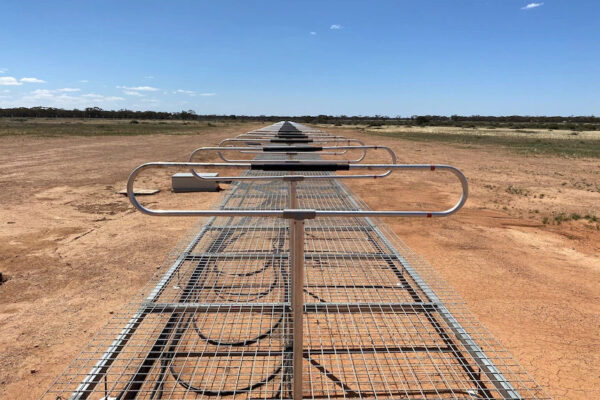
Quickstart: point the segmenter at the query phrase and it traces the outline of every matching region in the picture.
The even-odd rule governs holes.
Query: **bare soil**
[[[156,160],[185,161],[192,149],[263,125],[249,125],[204,130],[199,136],[152,135],[148,136],[49,137],[0,137],[0,269],[6,280],[0,287],[0,399],[37,399],[107,320],[144,285],[179,238],[193,225],[191,218],[151,218],[134,211],[124,196],[114,193],[123,188],[129,172],[140,163]],[[355,130],[331,129],[331,131],[395,148],[402,162],[449,163],[462,169],[470,180],[471,196],[462,212],[445,219],[387,219],[388,223],[403,240],[430,263],[466,301],[470,309],[508,349],[525,368],[554,398],[577,399],[600,399],[600,224],[584,218],[557,223],[556,215],[600,216],[600,193],[594,189],[600,181],[600,162],[596,159],[525,155],[489,146],[466,146],[417,142],[363,134]],[[429,207],[452,204],[455,188],[436,181],[429,185],[417,175],[395,174],[385,180],[351,182],[352,189],[374,209]],[[216,193],[185,196],[185,204],[210,208],[220,195]],[[152,205],[169,200],[168,180],[161,185],[150,179],[139,184],[164,189],[157,195],[145,198]]]

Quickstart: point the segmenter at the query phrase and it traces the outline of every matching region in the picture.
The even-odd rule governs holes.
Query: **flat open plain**
[[[121,136],[117,123],[109,133],[96,130],[94,135],[80,136],[74,133],[43,136],[44,127],[36,135],[0,134],[0,270],[7,280],[0,288],[0,399],[37,399],[107,320],[145,284],[177,241],[195,222],[189,218],[152,218],[135,212],[125,197],[114,193],[123,188],[130,170],[146,161],[185,161],[193,148],[217,144],[219,140],[270,124],[266,122],[209,126],[190,125],[183,134],[170,126],[151,126],[152,130]],[[520,151],[500,145],[415,140],[383,132],[329,126],[321,129],[393,148],[403,163],[448,163],[461,168],[469,180],[471,192],[467,205],[457,215],[444,219],[390,219],[386,221],[405,242],[430,263],[465,300],[470,310],[478,317],[552,397],[568,399],[600,399],[600,348],[597,341],[600,328],[600,159]],[[420,175],[393,174],[384,180],[354,181],[348,185],[374,209],[421,208],[452,204],[454,188]],[[162,189],[160,194],[144,199],[157,207],[172,198],[168,181],[149,178],[139,186]],[[220,193],[180,194],[182,206],[210,207],[219,199]],[[589,141],[597,136],[582,134]]]

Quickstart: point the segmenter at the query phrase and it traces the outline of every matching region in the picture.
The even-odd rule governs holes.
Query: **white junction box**
[[[172,176],[172,190],[175,192],[213,192],[219,190],[218,182],[207,180],[206,181],[195,178],[192,173],[186,172],[188,173],[177,173]],[[198,173],[199,176],[213,178],[218,176],[218,173]]]

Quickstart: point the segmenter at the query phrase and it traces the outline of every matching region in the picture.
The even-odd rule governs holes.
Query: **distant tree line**
[[[57,108],[43,107],[34,107],[30,108],[21,107],[0,109],[0,117],[17,118],[77,118],[81,119],[98,118],[148,120],[185,120],[208,121],[274,121],[289,120],[304,123],[312,123],[342,125],[357,125],[380,126],[388,125],[423,126],[453,126],[470,128],[485,127],[491,128],[500,127],[520,129],[527,128],[549,129],[600,130],[600,117],[592,116],[484,116],[478,115],[464,116],[414,115],[409,117],[377,115],[371,116],[322,115],[312,116],[287,116],[283,115],[275,116],[218,115],[214,114],[206,115],[198,114],[192,110],[177,112],[118,110],[106,110],[96,107],[69,110]]]

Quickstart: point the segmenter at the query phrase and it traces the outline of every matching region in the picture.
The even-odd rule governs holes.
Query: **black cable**
[[[223,300],[228,301],[235,300],[235,298],[239,298],[240,296],[247,297],[246,302],[252,302],[260,299],[266,296],[272,292],[276,288],[279,281],[279,274],[275,273],[274,279],[270,286],[265,290],[261,292],[255,293],[240,293],[226,292],[222,289],[216,291],[216,296]],[[264,269],[272,266],[270,260]],[[218,269],[214,271],[219,275]]]
[[[175,371],[173,366],[170,364],[169,369],[171,374],[178,383],[185,388],[196,393],[208,396],[229,396],[254,390],[265,385],[272,380],[282,371],[283,365],[278,367],[277,369],[263,380],[243,388],[231,390],[211,390],[199,388],[190,384],[189,382],[182,379],[179,374]],[[292,347],[289,347],[283,350],[287,352],[292,350]]]
[[[273,331],[279,327],[283,320],[284,315],[283,312],[276,323],[270,327],[268,331],[253,338],[237,342],[225,342],[213,339],[211,339],[203,333],[197,325],[196,317],[192,319],[192,326],[200,338],[211,344],[216,346],[223,345],[239,347],[251,345],[271,335]],[[271,293],[275,288],[279,281],[278,276],[280,275],[276,273],[275,279],[268,289],[266,291],[255,294],[241,294],[244,296],[257,295],[250,301],[254,301]],[[270,264],[265,268],[272,266],[272,262],[268,260],[267,264]],[[217,293],[220,298],[227,300],[226,298]],[[239,292],[236,296],[240,296]]]
[[[201,332],[196,323],[196,319],[192,319],[192,325],[198,336],[210,344],[217,346],[223,345],[228,346],[239,347],[243,347],[251,345],[271,335],[275,329],[277,329],[281,324],[283,320],[284,314],[283,313],[275,324],[270,327],[268,331],[257,336],[253,338],[238,342],[225,342],[211,339],[206,336]]]

